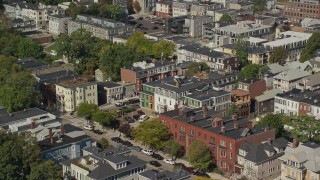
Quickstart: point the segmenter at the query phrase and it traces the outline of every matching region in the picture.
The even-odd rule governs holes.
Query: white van
[[[148,119],[149,117],[146,115],[141,115],[138,120],[138,121],[142,122]]]

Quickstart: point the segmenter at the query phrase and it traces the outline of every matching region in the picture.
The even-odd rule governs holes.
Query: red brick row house
[[[268,141],[268,138],[275,139],[275,130],[266,127],[252,128],[252,122],[251,122],[244,118],[240,118],[236,115],[232,116],[223,117],[221,112],[219,112],[204,107],[202,108],[194,109],[182,108],[169,111],[160,114],[159,119],[170,131],[173,135],[175,141],[179,143],[188,151],[188,148],[192,141],[197,140],[201,141],[206,144],[212,153],[212,157],[213,163],[217,165],[218,168],[224,171],[240,172],[240,169],[236,167],[238,150],[241,144],[245,141],[255,144],[259,144],[264,141]]]

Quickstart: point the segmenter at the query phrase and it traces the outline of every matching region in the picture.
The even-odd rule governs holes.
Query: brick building
[[[311,0],[290,0],[284,4],[284,13],[285,17],[294,22],[300,23],[304,18],[308,18],[319,19],[320,17],[320,3],[319,1]]]
[[[238,172],[241,170],[236,167],[238,150],[241,144],[245,141],[255,144],[259,144],[263,141],[267,141],[269,137],[272,141],[275,137],[275,130],[266,127],[252,128],[252,122],[251,122],[244,118],[239,118],[236,116],[223,117],[221,113],[213,110],[214,109],[209,109],[205,106],[197,109],[180,108],[160,114],[159,119],[166,127],[168,127],[176,142],[180,143],[187,151],[190,144],[195,140],[201,141],[207,145],[212,154],[212,160],[217,166],[219,168],[224,171]]]
[[[240,89],[236,89],[231,91],[231,99],[234,104],[237,108],[239,112],[238,112],[240,116],[249,116],[250,112],[250,93],[249,93],[246,91]]]
[[[136,85],[136,92],[139,93],[142,91],[142,84],[148,82],[150,82],[158,80],[177,75],[176,65],[175,62],[167,61],[153,61],[152,63],[148,63],[145,61],[141,62],[139,62],[133,63],[133,66],[129,68],[121,68],[121,80],[122,82],[126,82],[135,83]]]

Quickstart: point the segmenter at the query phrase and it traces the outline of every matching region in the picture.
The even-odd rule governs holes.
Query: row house
[[[187,45],[179,48],[177,52],[178,58],[178,63],[180,63],[188,61],[197,62],[205,62],[211,69],[216,70],[239,70],[239,65],[240,65],[236,56],[232,55],[230,55],[215,51],[208,48],[197,46],[199,45]]]
[[[67,17],[62,15],[51,15],[53,16],[48,16],[49,22],[49,33],[53,35],[58,36],[61,34],[67,34],[68,30],[68,21],[71,20],[71,17]]]
[[[62,81],[56,84],[56,89],[57,109],[64,112],[64,111],[69,112],[75,111],[77,106],[81,103],[85,103],[94,104],[98,105],[98,89],[97,82],[92,78],[82,76],[69,80]]]
[[[299,89],[303,90],[318,91],[320,88],[320,74],[316,73],[318,74],[313,74],[304,78],[303,78],[296,82],[296,88]]]
[[[154,102],[155,112],[162,112],[166,110],[172,110],[176,108],[176,106],[180,106],[184,105],[185,100],[185,96],[195,91],[206,91],[209,89],[209,85],[206,83],[197,79],[193,78],[173,77],[175,78],[171,77],[157,82],[154,94]]]
[[[219,23],[218,22],[213,25],[211,24],[208,25],[203,27],[203,39],[207,39],[214,44],[215,47],[219,47],[228,44],[232,44],[236,41],[238,37],[256,37],[265,39],[269,40],[273,39],[273,34],[274,32],[272,26],[268,25],[259,24],[258,22],[254,21],[240,21],[236,23],[238,24],[234,24],[223,26]]]
[[[284,150],[284,155],[279,158],[281,162],[281,179],[286,180],[290,180],[294,179],[299,180],[316,180],[320,179],[320,145],[313,142],[298,143],[294,138],[292,143]]]
[[[275,134],[275,130],[266,127],[252,128],[252,122],[248,121],[247,119],[234,116],[223,117],[221,113],[203,106],[202,108],[194,109],[180,108],[160,114],[159,119],[169,130],[173,134],[174,140],[183,146],[187,152],[190,145],[194,140],[200,141],[206,144],[206,145],[212,153],[212,160],[214,164],[216,164],[219,169],[223,171],[240,172],[240,168],[236,168],[238,150],[242,143],[246,141],[254,144],[258,144],[269,139],[274,140]]]
[[[91,147],[83,149],[83,156],[62,162],[62,166],[63,174],[68,177],[65,179],[88,179],[92,180],[109,179],[122,179],[139,180],[139,173],[144,172],[146,169],[147,162],[140,159],[135,156],[132,156],[130,149],[120,146],[115,148],[109,147],[105,149],[101,149],[97,147]]]
[[[133,63],[132,67],[126,68],[127,67],[121,68],[121,80],[122,82],[126,82],[135,83],[137,93],[140,93],[142,90],[143,83],[157,81],[155,80],[160,80],[168,77],[172,77],[176,75],[177,75],[176,65],[173,61],[154,60],[154,61],[150,63],[146,62],[147,61]]]
[[[311,74],[308,72],[299,70],[291,69],[289,70],[287,70],[280,73],[275,76],[273,76],[273,88],[275,89],[279,89],[285,92],[293,89],[296,88],[297,82],[298,82],[302,79],[307,77]]]
[[[198,108],[205,106],[215,109],[217,111],[225,111],[223,112],[226,116],[226,111],[229,107],[231,104],[231,94],[228,92],[221,90],[216,91],[218,90],[209,89],[211,90],[202,91],[198,91],[192,92],[185,96],[184,104],[189,107]]]
[[[278,158],[284,155],[284,152],[288,144],[288,142],[285,138],[281,137],[274,140],[268,139],[268,141],[263,142],[260,144],[252,144],[248,142],[245,142],[240,146],[238,154],[238,162],[237,166],[242,170],[240,174],[248,179],[264,179],[268,180],[275,179],[279,177],[281,173],[281,162]]]
[[[75,31],[82,28],[92,33],[93,36],[102,39],[111,40],[112,42],[112,37],[116,35],[123,35],[130,34],[133,30],[131,26],[129,26],[124,23],[110,19],[101,18],[88,15],[78,15],[75,21],[69,21],[68,24],[68,34],[70,35]]]
[[[296,23],[300,23],[304,18],[307,18],[320,19],[320,13],[319,8],[320,10],[320,5],[319,1],[309,0],[298,0],[300,1],[294,0],[289,0],[284,3],[284,12],[283,10],[284,15],[287,19]]]
[[[258,116],[269,113],[273,113],[274,111],[274,99],[277,94],[282,93],[282,91],[278,89],[270,89],[272,90],[267,90],[261,95],[255,97],[255,102],[256,100],[255,107],[255,114]]]
[[[156,2],[156,16],[163,18],[168,18],[172,17],[172,1],[164,0]]]
[[[23,19],[17,18],[19,19],[15,19],[11,20],[12,26],[15,29],[19,31],[24,32],[35,31],[37,28],[36,23],[35,21],[28,18]]]
[[[238,114],[241,116],[249,116],[250,112],[250,93],[244,90],[241,89],[231,90],[232,103],[234,104],[238,111]]]
[[[40,4],[42,3],[37,4],[33,4],[22,2],[14,4],[11,5],[15,5],[14,14],[15,15],[12,15],[14,19],[25,19],[27,18],[31,20],[35,21],[36,27],[39,29],[47,29],[49,24],[49,20],[48,16],[53,15],[63,15],[65,14],[65,10],[57,6],[48,5]]]
[[[307,98],[304,99],[300,101],[299,106],[299,114],[307,115],[315,117],[316,119],[320,119],[320,96],[318,93],[317,95]]]
[[[123,99],[124,90],[122,85],[114,82],[108,81],[104,81],[106,82],[98,82],[98,89],[99,103],[97,104],[109,104],[114,103],[118,101]]]
[[[293,90],[287,92],[281,93],[276,95],[274,101],[274,113],[279,113],[288,115],[292,116],[293,115],[298,115],[302,111],[302,107],[300,107],[300,103],[304,100],[309,99],[313,99],[313,97],[317,95],[317,94],[311,91],[302,91],[298,89],[291,89]],[[304,106],[303,109],[305,108]]]
[[[272,52],[273,49],[277,47],[282,47],[288,51],[289,53],[287,60],[288,61],[296,61],[300,59],[300,56],[303,49],[305,47],[308,40],[311,36],[312,35],[311,33],[307,33],[290,31],[286,31],[284,32],[280,32],[276,40],[268,42],[262,44],[265,48]]]
[[[233,100],[237,103],[239,103],[238,98],[242,99],[241,103],[238,105],[244,105],[243,107],[246,107],[245,104],[246,100],[245,99],[249,93],[250,95],[250,105],[249,109],[250,113],[254,112],[255,110],[255,97],[261,95],[266,89],[266,84],[265,80],[256,78],[252,78],[248,79],[242,80],[239,81],[237,91],[233,91],[235,96]],[[239,95],[243,95],[242,97]]]
[[[186,1],[181,2],[177,1],[174,1],[172,4],[172,13],[173,17],[185,16],[190,14],[191,6],[192,4],[189,2],[184,2]]]

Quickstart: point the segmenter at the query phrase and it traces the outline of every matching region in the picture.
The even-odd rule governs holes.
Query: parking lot
[[[133,27],[134,26],[135,31],[142,32],[145,34],[155,34],[164,33],[164,20],[157,17],[151,16],[143,16],[145,17],[140,16],[133,19],[133,16],[129,21],[129,25],[130,23]]]

